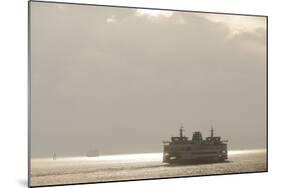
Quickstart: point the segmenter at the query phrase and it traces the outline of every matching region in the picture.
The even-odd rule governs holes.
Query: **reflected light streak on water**
[[[57,157],[57,161],[51,158],[31,159],[31,182],[33,186],[40,185],[49,185],[71,183],[94,182],[110,181],[136,179],[141,179],[165,177],[192,176],[197,175],[204,175],[232,173],[266,171],[267,165],[266,150],[237,150],[235,151],[229,151],[229,160],[223,163],[192,165],[170,165],[162,162],[162,153],[123,154],[121,155],[107,155],[96,157]]]

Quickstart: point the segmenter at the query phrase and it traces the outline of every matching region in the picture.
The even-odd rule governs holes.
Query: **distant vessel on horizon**
[[[98,157],[99,155],[99,151],[95,149],[93,150],[89,150],[86,155],[88,157]]]
[[[171,141],[164,141],[163,160],[164,163],[170,163],[199,162],[221,162],[225,161],[228,157],[227,145],[227,141],[222,141],[220,137],[214,136],[214,130],[212,126],[211,131],[211,135],[204,140],[202,136],[201,132],[197,131],[193,133],[192,139],[190,141],[187,136],[183,136],[183,127],[181,127],[179,131],[180,133],[179,137],[171,137]]]

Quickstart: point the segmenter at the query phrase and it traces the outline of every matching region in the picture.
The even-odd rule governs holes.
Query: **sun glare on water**
[[[163,153],[140,153],[138,154],[127,154],[107,155],[103,155],[96,157],[83,157],[85,156],[77,157],[62,157],[57,159],[56,161],[59,161],[64,162],[71,161],[75,164],[75,161],[80,163],[81,161],[88,162],[102,162],[100,163],[109,162],[117,163],[130,162],[128,163],[135,162],[145,162],[162,161]],[[266,149],[254,149],[252,150],[232,150],[228,151],[228,155],[231,156],[254,154],[262,153],[266,153]],[[51,158],[37,158],[33,159],[31,159],[35,162],[40,162],[43,164],[44,162],[55,161]]]
[[[251,150],[231,150],[227,153],[230,155],[235,155],[244,154],[259,153],[266,152],[266,150],[264,149],[255,149]]]
[[[160,153],[144,153],[142,154],[131,154],[113,155],[109,155],[101,156],[97,158],[98,160],[109,161],[142,161],[157,161],[162,159],[162,154]]]

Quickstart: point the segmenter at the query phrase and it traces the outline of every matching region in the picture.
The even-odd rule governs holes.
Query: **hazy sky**
[[[192,132],[197,130],[202,131],[204,137],[208,136],[211,123],[215,129],[215,134],[229,140],[229,149],[265,148],[266,142],[266,17],[257,17],[181,12],[173,12],[137,9],[68,5],[31,2],[31,77],[32,81],[31,100],[31,153],[33,157],[50,157],[54,151],[59,156],[85,155],[89,149],[98,149],[101,154],[162,152],[162,141],[178,134],[178,129],[182,123],[185,128],[185,135],[191,137]]]

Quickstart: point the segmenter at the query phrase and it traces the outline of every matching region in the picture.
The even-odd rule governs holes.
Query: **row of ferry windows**
[[[193,149],[190,147],[182,148],[184,147],[172,147],[174,148],[170,148],[170,150],[182,150],[189,151]],[[205,150],[209,148],[207,148],[195,148],[195,150]],[[224,151],[226,150],[221,150]],[[218,147],[217,149],[219,149]]]
[[[202,152],[199,151],[197,152],[192,152],[192,154],[216,154],[219,152],[209,151],[210,152],[206,151],[207,152],[200,151]],[[220,153],[225,154],[227,153],[225,152],[227,151],[223,150],[221,151],[220,152]],[[166,155],[168,154],[167,152]]]

